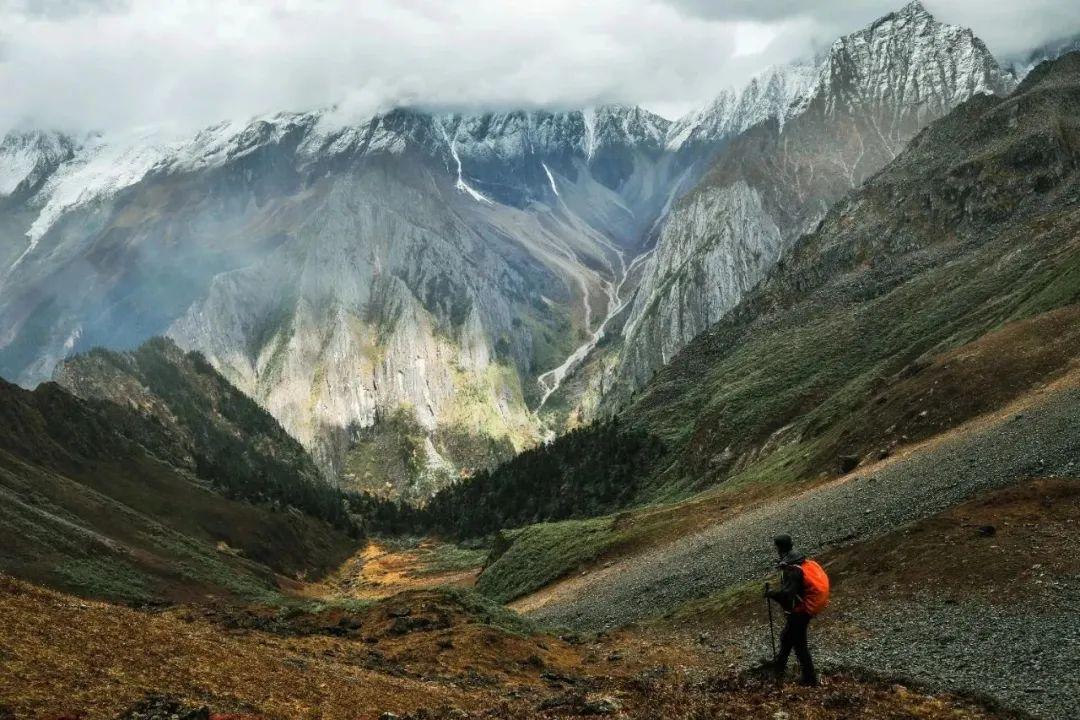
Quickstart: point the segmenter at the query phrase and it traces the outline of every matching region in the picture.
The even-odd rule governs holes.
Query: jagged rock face
[[[753,78],[741,89],[722,92],[712,103],[674,122],[669,131],[667,144],[670,149],[682,152],[713,148],[756,124],[775,117],[781,124],[802,109],[818,78],[818,69],[810,64],[795,63],[791,65],[773,66]]]
[[[71,138],[47,133],[10,135],[0,148],[0,374],[28,386],[49,377],[62,358],[95,345],[131,348],[153,335],[167,334],[185,349],[199,349],[232,382],[256,399],[312,451],[327,474],[370,490],[420,498],[460,469],[489,464],[551,432],[569,407],[577,419],[617,406],[690,340],[725,314],[838,199],[892,159],[918,129],[974,93],[1006,91],[1012,81],[970,31],[939,24],[917,2],[836,43],[821,63],[774,68],[674,124],[635,107],[611,106],[582,111],[435,115],[402,109],[355,123],[342,123],[333,112],[286,114],[215,126],[189,137],[136,136]],[[380,465],[380,428],[407,427],[421,458]],[[386,467],[422,467],[421,476],[386,471]]]
[[[917,1],[836,42],[816,72],[815,86],[784,112],[748,130],[727,145],[701,183],[668,216],[633,303],[623,350],[613,378],[605,384],[614,389],[605,401],[609,408],[621,404],[693,337],[716,322],[755,285],[797,237],[812,230],[832,204],[890,161],[921,128],[968,98],[981,93],[1006,94],[1014,83],[972,31],[938,23]],[[704,220],[716,208],[725,214]]]
[[[919,428],[912,442],[957,424],[976,411],[949,407],[956,393],[927,380],[922,394],[904,385],[943,353],[1011,324],[1075,305],[1080,295],[1075,278],[1080,256],[1080,52],[1036,67],[1009,97],[977,95],[916,136],[896,159],[831,208],[816,229],[796,240],[769,274],[717,323],[686,346],[631,403],[622,420],[661,435],[676,455],[685,452],[685,464],[670,474],[701,485],[721,481],[755,463],[771,472],[805,472],[808,478],[830,463],[842,468],[858,421],[882,416],[888,403],[899,402]],[[924,422],[928,393],[938,397],[938,424]],[[906,443],[909,435],[884,422],[876,430]],[[1007,344],[1022,357],[1029,350],[1012,334]],[[972,384],[984,384],[985,370],[970,375]],[[1009,381],[1003,386],[1035,387]]]
[[[668,122],[639,109],[614,107],[587,112],[438,116],[400,110],[358,125],[336,125],[326,114],[281,115],[238,126],[222,125],[178,141],[142,138],[126,147],[111,147],[105,139],[67,140],[68,156],[47,166],[11,215],[2,246],[14,259],[4,267],[0,307],[0,373],[29,385],[49,376],[61,358],[92,346],[130,347],[155,334],[168,334],[184,349],[198,349],[237,386],[258,400],[312,451],[328,474],[373,489],[420,496],[431,490],[426,478],[406,478],[386,489],[379,478],[352,477],[350,456],[361,430],[405,408],[425,432],[425,474],[447,480],[457,469],[502,458],[538,438],[536,376],[560,364],[601,322],[624,264],[623,254],[655,220],[664,200],[671,158],[662,150]]]
[[[664,233],[664,242],[657,247],[653,260],[654,266],[676,269],[664,277],[654,272],[646,274],[639,286],[639,297],[657,298],[657,307],[635,305],[626,329],[628,338],[657,337],[662,346],[649,348],[642,364],[648,364],[655,353],[665,365],[674,354],[736,303],[778,260],[782,241],[780,230],[768,217],[760,193],[740,180],[726,188],[710,188],[698,193],[678,211],[678,223]],[[645,351],[637,343],[630,343],[624,348],[629,362],[633,362],[633,354]],[[676,302],[664,303],[662,298],[674,298]],[[665,287],[656,287],[657,282],[670,283]]]
[[[14,132],[7,135],[0,144],[0,197],[8,198],[19,195],[32,193],[61,163],[71,158],[75,150],[70,139],[60,133],[28,132]]]

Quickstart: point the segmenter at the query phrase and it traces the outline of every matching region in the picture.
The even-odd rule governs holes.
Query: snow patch
[[[87,140],[73,159],[62,165],[48,180],[41,194],[47,199],[27,233],[32,242],[26,253],[32,251],[37,242],[63,213],[71,208],[111,195],[141,180],[150,170],[174,153],[175,146],[161,141],[154,133],[139,134],[128,140],[112,141],[102,136],[96,136]]]
[[[546,163],[542,162],[541,164],[546,174],[550,184],[551,189],[556,197],[560,197],[560,194],[558,190],[553,176],[551,172]]]
[[[585,133],[584,140],[586,157],[587,161],[591,161],[596,147],[596,116],[595,109],[591,108],[582,111],[582,115]]]
[[[456,164],[457,170],[457,175],[456,188],[460,191],[464,192],[477,201],[493,205],[494,202],[472,187],[464,180],[462,168],[462,163],[456,149],[456,141],[449,136],[442,122],[436,122],[449,147],[451,155]]]
[[[676,151],[691,141],[712,143],[731,137],[768,118],[776,118],[782,130],[786,121],[803,110],[807,100],[812,94],[820,73],[819,66],[801,63],[768,67],[753,77],[742,87],[725,89],[707,106],[691,112],[671,125],[665,143],[668,150]]]
[[[22,181],[26,179],[34,168],[38,159],[37,154],[28,147],[13,148],[10,152],[0,151],[0,195],[10,195],[19,185]]]

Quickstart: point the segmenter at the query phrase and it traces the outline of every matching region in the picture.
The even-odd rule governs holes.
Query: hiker
[[[798,660],[804,685],[816,686],[818,681],[808,646],[807,630],[812,617],[822,610],[828,602],[829,585],[827,576],[819,564],[793,549],[793,541],[789,535],[783,534],[774,538],[774,545],[780,557],[777,567],[781,570],[782,580],[780,588],[772,591],[766,583],[765,599],[775,601],[787,615],[786,622],[780,636],[780,648],[772,662],[772,669],[778,678],[782,678],[785,672],[789,655],[793,649]]]

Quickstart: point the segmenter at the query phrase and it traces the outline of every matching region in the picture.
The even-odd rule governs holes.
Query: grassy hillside
[[[197,475],[227,497],[296,508],[348,532],[359,531],[346,511],[341,494],[326,484],[306,450],[266,411],[227,381],[197,353],[184,353],[171,340],[155,337],[131,352],[116,352],[98,349],[68,359],[56,370],[56,381],[94,407],[114,427],[168,463]]]
[[[669,538],[691,530],[686,524],[725,516],[736,508],[848,472],[993,410],[1071,371],[1080,358],[1080,53],[1040,66],[1010,98],[977,97],[922,132],[894,162],[833,208],[815,232],[802,238],[766,281],[723,320],[680,353],[621,414],[625,426],[658,436],[668,450],[661,462],[639,471],[637,501],[654,503],[622,520],[599,518],[586,527],[569,523],[515,535],[516,543],[480,577],[478,585],[505,599],[539,586],[616,551]],[[551,557],[538,574],[529,557]],[[662,507],[704,491],[691,504]]]
[[[0,571],[85,595],[142,603],[218,594],[268,599],[294,578],[319,575],[337,566],[356,545],[340,495],[307,473],[314,469],[306,455],[290,455],[290,441],[277,425],[234,396],[231,387],[211,396],[199,394],[200,384],[220,390],[220,375],[204,373],[196,358],[181,355],[176,364],[170,358],[173,346],[160,345],[135,352],[145,373],[136,380],[117,378],[116,393],[129,393],[125,404],[77,398],[52,382],[30,392],[0,380],[0,531],[6,539]],[[92,362],[105,363],[120,357],[96,352]]]
[[[875,453],[928,436],[996,406],[1065,370],[1078,356],[1075,303],[1080,302],[1080,120],[1080,55],[1074,54],[1039,69],[1009,98],[977,97],[920,134],[896,161],[832,209],[816,232],[803,238],[765,283],[714,329],[697,339],[654,379],[628,410],[628,418],[678,448],[677,461],[654,481],[656,495],[683,492],[730,480],[798,479],[837,473]],[[996,331],[971,356],[956,350]]]

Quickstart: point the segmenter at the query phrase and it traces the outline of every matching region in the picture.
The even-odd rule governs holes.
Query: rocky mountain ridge
[[[581,419],[619,406],[680,348],[721,316],[776,263],[796,236],[813,227],[829,205],[887,162],[924,123],[976,92],[1005,92],[1011,81],[970,31],[937,23],[917,2],[836,43],[823,62],[772,69],[674,124],[638,107],[608,106],[582,111],[437,114],[405,109],[347,123],[334,110],[273,115],[242,123],[224,123],[182,139],[149,133],[77,139],[51,134],[11,135],[0,148],[0,374],[28,386],[48,377],[66,356],[95,346],[134,347],[152,335],[169,335],[183,348],[198,350],[234,384],[265,407],[313,453],[325,473],[352,488],[422,498],[463,471],[489,466]]]
[[[970,30],[937,22],[917,1],[836,42],[815,72],[817,76],[803,97],[790,106],[783,123],[777,118],[755,126],[733,139],[701,182],[679,202],[667,218],[628,315],[620,358],[609,366],[607,407],[618,407],[691,340],[718,320],[777,263],[796,238],[814,228],[829,207],[892,159],[921,128],[965,100],[979,94],[1007,94],[1015,82],[999,65],[984,44]]]
[[[352,475],[346,456],[364,429],[401,411],[420,425],[421,474],[449,479],[458,469],[490,464],[537,440],[539,427],[530,411],[543,397],[535,378],[557,387],[566,358],[590,339],[619,300],[617,291],[629,261],[625,255],[660,212],[672,164],[662,148],[668,122],[637,108],[612,106],[585,112],[445,115],[399,110],[358,125],[340,125],[327,113],[280,115],[239,126],[222,125],[175,144],[148,140],[113,146],[102,138],[67,143],[70,152],[58,162],[24,161],[10,172],[41,168],[12,181],[4,203],[13,208],[3,247],[8,263],[0,296],[0,372],[30,386],[49,374],[63,357],[96,345],[126,348],[154,334],[168,334],[186,349],[200,349],[231,381],[274,413],[312,451],[332,478]],[[417,477],[400,477],[398,486],[370,488],[402,493]]]

